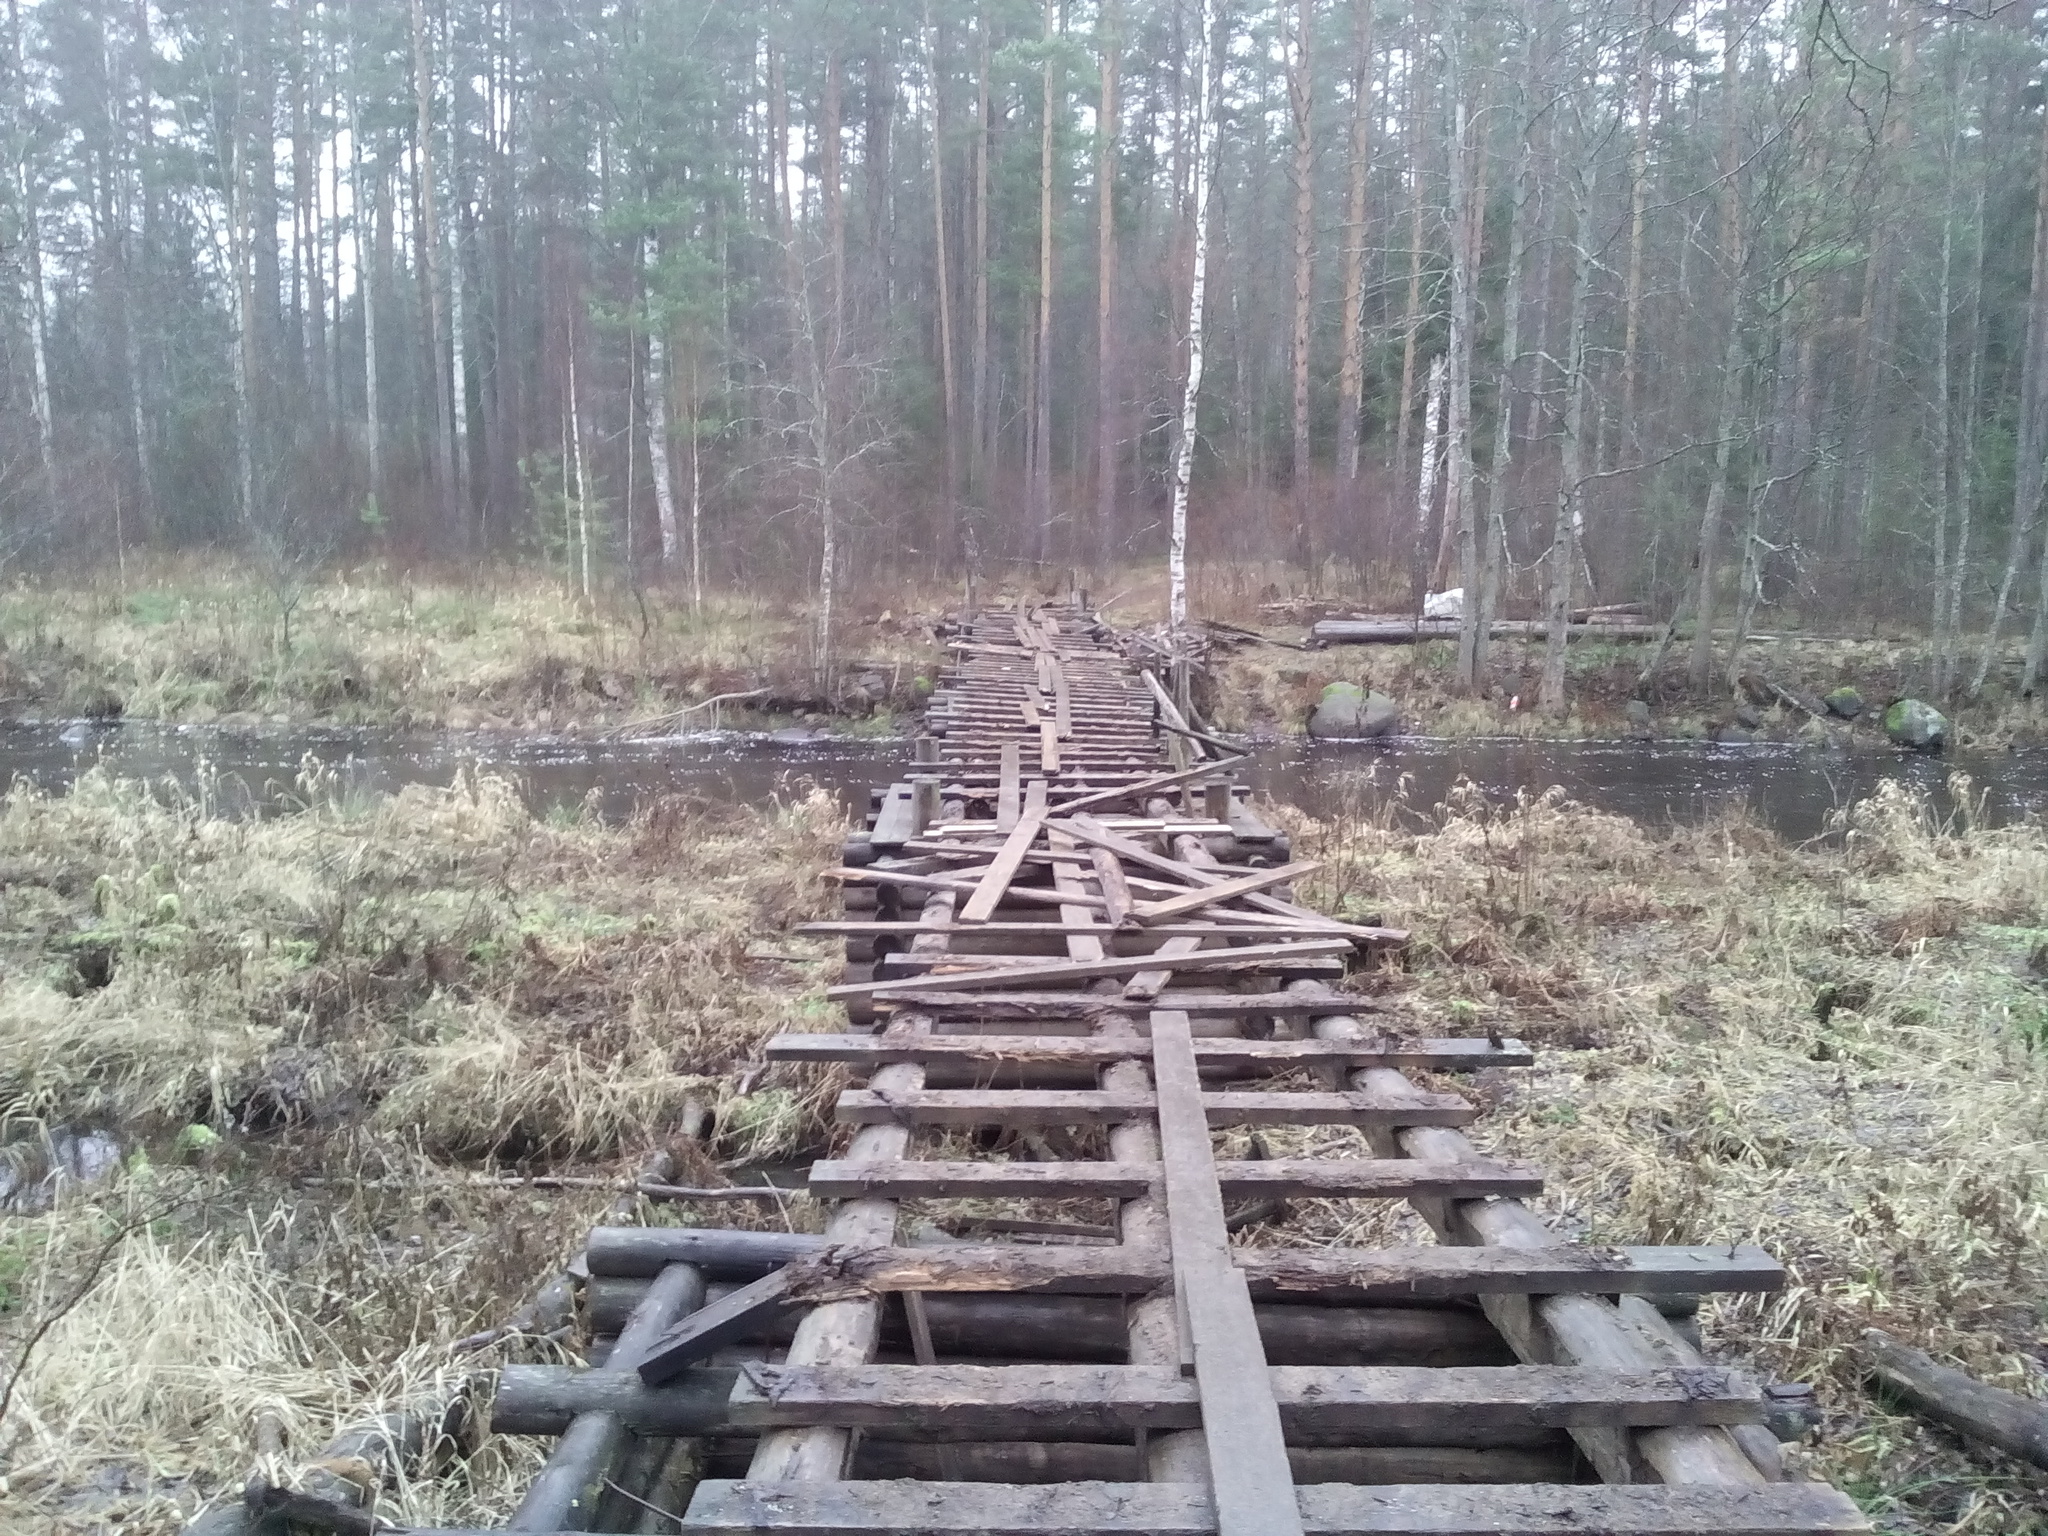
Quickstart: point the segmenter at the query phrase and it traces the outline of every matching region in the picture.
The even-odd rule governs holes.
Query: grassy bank
[[[697,605],[679,588],[603,589],[587,598],[543,573],[507,566],[476,576],[364,567],[334,571],[286,590],[258,569],[228,561],[184,558],[132,564],[126,581],[22,580],[0,599],[0,717],[124,716],[182,722],[297,723],[554,730],[605,727],[673,712],[724,694],[754,694],[690,716],[690,724],[742,725],[837,722],[839,728],[886,729],[893,714],[916,709],[938,654],[929,629],[948,599],[905,582],[880,599],[845,603],[836,628],[834,665],[820,678],[810,668],[815,611],[785,594],[720,590]]]
[[[1802,1459],[1899,1529],[2036,1532],[2048,1521],[2048,1478],[1886,1411],[1868,1395],[1852,1350],[1863,1327],[1877,1326],[2006,1387],[2048,1396],[2048,990],[2048,830],[1934,823],[1923,802],[1890,785],[1846,814],[1834,836],[1797,847],[1740,818],[1660,833],[1541,794],[1505,811],[1473,801],[1357,814],[1297,831],[1297,853],[1330,861],[1310,893],[1337,911],[1384,914],[1416,930],[1410,964],[1366,981],[1373,1005],[1417,1031],[1450,1021],[1532,1039],[1540,1065],[1477,1084],[1497,1111],[1479,1126],[1488,1145],[1536,1159],[1552,1178],[1541,1204],[1558,1227],[1595,1242],[1760,1241],[1787,1262],[1793,1282],[1783,1296],[1712,1301],[1702,1315],[1709,1346],[1787,1379],[1817,1382],[1829,1424]],[[1311,1230],[1368,1241],[1401,1223],[1359,1224],[1354,1208],[1330,1204],[1302,1213]]]
[[[1740,739],[1882,744],[1882,709],[1897,697],[1927,697],[1930,667],[1924,642],[1910,637],[1806,639],[1788,635],[1744,648],[1744,669],[1815,701],[1837,687],[1856,688],[1868,707],[1856,721],[1816,720],[1767,696],[1760,706],[1721,688],[1710,698],[1692,697],[1684,681],[1684,648],[1675,646],[1658,685],[1650,690],[1651,715],[1646,729],[1629,715],[1650,646],[1593,639],[1574,640],[1567,656],[1568,710],[1553,717],[1536,712],[1544,642],[1516,637],[1493,642],[1491,686],[1476,699],[1455,688],[1456,643],[1437,639],[1417,645],[1336,646],[1312,652],[1281,644],[1237,643],[1216,658],[1212,714],[1225,730],[1298,734],[1326,684],[1342,680],[1384,692],[1402,705],[1405,731],[1439,737],[1518,735],[1559,739],[1621,739],[1646,733],[1658,739]],[[1952,745],[1988,750],[2048,744],[2048,708],[2017,696],[2012,680],[1998,674],[1980,700],[1943,700]],[[1259,625],[1276,642],[1300,642],[1303,625]],[[1723,646],[1715,675],[1725,675],[1729,657]],[[2018,646],[2008,670],[2017,676]]]
[[[92,774],[59,799],[15,791],[0,812],[0,1098],[18,1163],[33,1165],[36,1125],[116,1131],[125,1165],[41,1213],[0,1216],[0,1359],[11,1359],[46,1321],[0,1430],[0,1527],[31,1532],[172,1531],[201,1498],[240,1485],[259,1414],[272,1413],[299,1456],[362,1411],[511,1358],[556,1358],[575,1341],[522,1340],[458,1358],[450,1343],[511,1313],[615,1196],[479,1182],[508,1166],[623,1177],[699,1098],[719,1110],[712,1157],[784,1157],[821,1142],[829,1083],[757,1067],[758,1041],[787,1020],[832,1020],[817,993],[837,961],[780,930],[826,903],[814,876],[838,831],[822,797],[714,822],[671,802],[621,826],[528,816],[508,786],[488,778],[356,805],[309,769],[298,816],[236,823]],[[1328,909],[1412,925],[1405,964],[1353,978],[1361,1005],[1419,1032],[1496,1030],[1535,1041],[1540,1065],[1468,1084],[1491,1108],[1480,1138],[1549,1169],[1542,1206],[1561,1229],[1597,1242],[1759,1240],[1787,1260],[1794,1284],[1783,1296],[1710,1302],[1703,1319],[1710,1351],[1821,1389],[1829,1425],[1799,1456],[1900,1529],[2021,1532],[2048,1518],[2048,1481],[1885,1410],[1865,1392],[1852,1345],[1873,1323],[2007,1386],[2041,1392],[2048,1328],[2038,1277],[2048,1270],[2048,830],[1932,823],[1924,804],[1890,788],[1853,808],[1831,837],[1796,847],[1742,819],[1657,832],[1540,794],[1506,810],[1456,796],[1440,807],[1366,801],[1323,823],[1293,822],[1300,853],[1327,861],[1306,894]],[[455,1473],[404,1489],[383,1508],[392,1519],[454,1524],[501,1519],[537,1458],[534,1446],[494,1440]],[[1367,1243],[1411,1231],[1410,1219],[1363,1204],[1302,1203],[1289,1218],[1294,1235]],[[817,1221],[800,1200],[786,1214],[727,1206],[647,1209],[649,1219]],[[103,1253],[106,1271],[68,1311],[64,1301]],[[721,1177],[687,1146],[693,1178]],[[1355,1153],[1349,1132],[1314,1139]]]
[[[343,1422],[509,1357],[549,1358],[560,1346],[539,1340],[456,1359],[450,1342],[509,1316],[616,1196],[504,1186],[505,1169],[629,1174],[698,1100],[718,1112],[709,1154],[725,1160],[785,1155],[817,1124],[815,1099],[743,1079],[761,1038],[815,1007],[824,948],[778,932],[820,908],[819,868],[838,832],[838,805],[825,795],[714,820],[672,801],[623,826],[529,817],[509,784],[488,778],[359,805],[339,800],[324,774],[306,773],[303,813],[262,822],[221,820],[202,805],[168,805],[95,772],[60,799],[17,789],[0,808],[0,1101],[10,1163],[32,1183],[43,1175],[41,1130],[110,1131],[124,1160],[108,1178],[62,1190],[52,1211],[0,1215],[0,1371],[33,1344],[0,1427],[0,1528],[17,1532],[176,1531],[200,1500],[239,1486],[251,1463],[257,1418],[268,1414],[301,1459]],[[419,1483],[383,1512],[428,1524],[487,1523],[504,1515],[537,1457],[530,1446],[494,1441],[457,1476]],[[679,1176],[724,1181],[692,1143]]]

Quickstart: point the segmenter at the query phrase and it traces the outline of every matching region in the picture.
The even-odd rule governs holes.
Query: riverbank
[[[586,598],[545,574],[505,565],[475,578],[364,565],[285,587],[257,567],[184,557],[131,562],[126,581],[18,580],[0,602],[0,721],[124,718],[269,728],[311,726],[594,734],[617,730],[801,729],[885,736],[909,731],[944,653],[936,626],[963,593],[908,577],[841,597],[833,662],[821,677],[809,665],[817,612],[801,595],[719,589],[696,605],[683,591],[604,589]],[[1455,642],[1304,649],[1305,620],[1271,612],[1260,572],[1196,571],[1196,613],[1215,620],[1205,711],[1226,731],[1273,737],[1300,735],[1324,686],[1343,681],[1385,692],[1400,706],[1405,733],[1451,738],[1510,735],[1556,739],[1881,741],[1884,705],[1928,689],[1926,645],[1912,636],[1814,639],[1790,633],[1745,648],[1744,669],[1808,701],[1851,686],[1867,704],[1857,721],[1815,720],[1774,696],[1690,698],[1676,647],[1644,715],[1631,711],[1645,645],[1581,639],[1569,651],[1569,711],[1553,718],[1534,711],[1543,645],[1520,637],[1495,643],[1492,687],[1475,699],[1454,689]],[[2048,708],[2015,697],[2018,639],[1978,702],[1945,701],[1952,745],[1987,750],[2048,744]],[[1111,623],[1151,627],[1164,605],[1163,577],[1145,567],[1094,576]],[[1031,600],[1052,590],[1037,570],[1027,585],[991,577],[984,601]]]
[[[700,606],[681,590],[605,588],[586,597],[545,574],[507,565],[473,578],[364,565],[284,589],[258,569],[233,562],[169,558],[132,565],[126,583],[21,580],[0,600],[0,718],[148,718],[167,722],[596,732],[655,720],[679,727],[771,728],[830,725],[842,732],[887,734],[919,707],[939,653],[932,627],[950,599],[907,580],[882,599],[846,603],[835,627],[836,661],[822,676],[810,667],[816,613],[811,604],[770,592],[711,591]]]
[[[36,1128],[103,1133],[119,1162],[58,1191],[55,1208],[0,1214],[0,1360],[54,1313],[0,1429],[0,1526],[26,1532],[172,1532],[199,1501],[240,1485],[266,1411],[299,1456],[357,1415],[507,1360],[573,1357],[579,1335],[507,1339],[465,1355],[450,1346],[511,1316],[617,1194],[503,1182],[536,1171],[623,1184],[658,1146],[673,1149],[679,1181],[720,1183],[722,1163],[803,1159],[825,1144],[831,1085],[760,1065],[761,1037],[795,1019],[830,1028],[835,954],[786,930],[831,904],[815,874],[837,849],[839,812],[821,797],[711,817],[671,799],[615,825],[571,812],[533,816],[498,778],[357,801],[309,773],[298,815],[239,822],[93,774],[62,798],[15,792],[0,813],[0,1115],[13,1130],[9,1165],[39,1177]],[[1418,1033],[1498,1031],[1536,1044],[1538,1067],[1480,1078],[1489,1143],[1553,1171],[1541,1208],[1560,1229],[1595,1242],[1760,1240],[1786,1260],[1794,1283],[1783,1296],[1712,1301],[1701,1319],[1710,1352],[1819,1389],[1827,1431],[1800,1455],[1900,1530],[2028,1531],[2048,1515],[2048,1481],[1886,1410],[1866,1392],[1853,1345],[1871,1324],[2021,1391],[2048,1387],[2048,1331],[2036,1280],[2048,1267],[2048,989],[2048,829],[1935,818],[1926,799],[1886,785],[1820,838],[1785,841],[1738,814],[1691,827],[1645,826],[1536,793],[1505,809],[1470,797],[1341,800],[1316,822],[1276,809],[1302,857],[1326,861],[1303,894],[1325,910],[1408,925],[1415,943],[1400,964],[1351,978],[1360,1006]],[[493,1440],[454,1475],[418,1482],[386,1502],[389,1518],[445,1526],[501,1521],[535,1458],[525,1443]],[[1369,1243],[1406,1231],[1406,1218],[1361,1203],[1299,1202],[1293,1231]],[[816,1227],[819,1208],[798,1196],[784,1207],[643,1205],[645,1219]],[[677,1140],[696,1103],[713,1114],[708,1142]],[[68,1311],[64,1301],[104,1253],[105,1269]]]
[[[1478,698],[1455,689],[1455,641],[1300,648],[1304,625],[1244,625],[1255,635],[1217,632],[1209,697],[1213,722],[1226,731],[1268,735],[1299,734],[1327,684],[1339,681],[1382,692],[1401,708],[1403,732],[1443,738],[1507,735],[1556,740],[1687,740],[1807,742],[1840,746],[1883,744],[1883,710],[1899,697],[1928,697],[1932,663],[1923,640],[1912,638],[1804,638],[1789,634],[1745,646],[1740,672],[1815,706],[1843,687],[1859,694],[1863,709],[1851,720],[1822,710],[1819,718],[1768,690],[1719,689],[1709,700],[1692,697],[1685,681],[1686,649],[1678,644],[1639,708],[1640,676],[1650,645],[1585,638],[1571,643],[1567,665],[1568,710],[1551,716],[1537,711],[1544,641],[1514,636],[1492,643],[1492,685]],[[1939,700],[1949,724],[1949,745],[1983,751],[2048,746],[2048,706],[2016,696],[2022,641],[2015,640],[1980,700]],[[1717,677],[1725,676],[1730,658],[1724,644],[1717,659]]]

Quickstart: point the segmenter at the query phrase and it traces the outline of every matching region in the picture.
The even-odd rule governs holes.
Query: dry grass
[[[13,1151],[29,1163],[38,1128],[64,1125],[112,1130],[129,1153],[123,1170],[37,1214],[0,1215],[0,1371],[78,1279],[107,1238],[138,1218],[95,1287],[39,1343],[0,1430],[0,1529],[175,1531],[201,1498],[238,1485],[250,1465],[257,1411],[274,1410],[301,1458],[341,1425],[505,1356],[450,1358],[451,1341],[507,1316],[572,1248],[613,1197],[477,1185],[468,1171],[511,1163],[622,1176],[668,1136],[692,1096],[719,1109],[717,1154],[734,1160],[790,1155],[819,1125],[813,1097],[748,1074],[764,1035],[820,1007],[829,950],[780,932],[824,901],[814,874],[842,829],[837,803],[822,793],[761,811],[709,812],[666,801],[624,826],[531,818],[509,783],[486,776],[355,805],[309,764],[296,815],[240,821],[92,772],[61,798],[16,788],[0,811],[0,1115]],[[430,1524],[488,1523],[506,1514],[536,1456],[518,1443],[496,1442],[453,1474],[403,1491],[385,1513]]]
[[[818,687],[809,676],[811,607],[776,592],[717,591],[698,608],[680,591],[605,589],[587,599],[541,573],[506,566],[475,578],[370,565],[324,574],[297,594],[288,650],[278,588],[261,570],[221,559],[165,558],[130,570],[126,581],[23,580],[0,602],[0,712],[55,716],[117,713],[186,722],[324,720],[338,723],[560,728],[573,723],[616,723],[663,712],[719,694],[767,687],[769,713],[868,711],[849,686],[861,670],[878,667],[892,687],[891,706],[910,706],[935,657],[927,625],[954,598],[949,590],[925,590],[912,581],[845,601],[836,644],[844,673]],[[725,722],[751,719],[731,708]]]
[[[1540,1063],[1531,1074],[1487,1073],[1473,1086],[1496,1110],[1480,1127],[1485,1143],[1535,1158],[1552,1176],[1542,1207],[1559,1229],[1601,1242],[1760,1241],[1786,1261],[1793,1281],[1781,1296],[1716,1301],[1703,1314],[1709,1340],[1787,1379],[1817,1381],[1831,1421],[1807,1455],[1811,1466],[1908,1528],[2023,1532],[2048,1519],[2048,1479],[1887,1412],[1867,1395],[1850,1350],[1863,1327],[1879,1326],[2004,1386],[2043,1394],[2048,1336],[2048,1003],[2036,949],[2048,935],[2048,828],[1936,823],[1923,800],[1887,785],[1812,845],[1790,846],[1742,816],[1662,833],[1540,793],[1504,809],[1465,793],[1430,808],[1395,801],[1297,831],[1297,853],[1332,861],[1315,895],[1342,912],[1385,913],[1416,930],[1408,965],[1362,981],[1372,1003],[1415,1028],[1483,1027],[1535,1041]],[[1347,1225],[1355,1208],[1331,1204],[1305,1213],[1309,1232],[1380,1241],[1405,1224]]]

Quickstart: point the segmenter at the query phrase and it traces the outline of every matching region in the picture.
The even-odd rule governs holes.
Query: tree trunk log
[[[2048,1468],[2048,1404],[1979,1382],[1965,1373],[1940,1364],[1924,1352],[1902,1345],[1877,1329],[1863,1333],[1864,1351],[1871,1375],[1880,1388],[1917,1413],[1945,1425],[1969,1439],[1990,1446],[2033,1465]]]

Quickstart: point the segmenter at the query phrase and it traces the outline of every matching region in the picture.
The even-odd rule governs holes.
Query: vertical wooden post
[[[1208,781],[1205,786],[1205,810],[1208,820],[1223,823],[1229,820],[1232,792],[1232,784],[1228,778],[1218,777]]]
[[[940,781],[937,775],[920,775],[912,777],[912,816],[915,833],[919,834],[939,819],[940,799]]]
[[[913,761],[917,764],[934,764],[938,763],[937,743],[935,737],[928,735],[921,735],[915,738]]]

